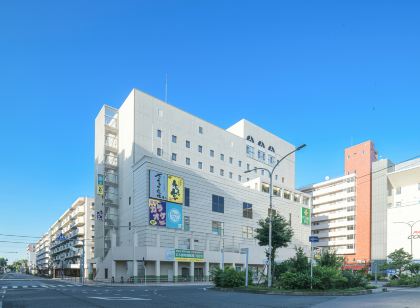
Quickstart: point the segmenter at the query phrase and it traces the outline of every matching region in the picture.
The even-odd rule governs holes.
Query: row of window
[[[253,159],[255,158],[262,162],[265,163],[267,163],[271,165],[275,165],[276,161],[277,162],[274,156],[269,154],[267,156],[267,161],[266,158],[266,154],[264,151],[260,150],[257,151],[257,156],[255,157],[255,154],[254,147],[247,145],[246,148],[246,152],[247,156]]]

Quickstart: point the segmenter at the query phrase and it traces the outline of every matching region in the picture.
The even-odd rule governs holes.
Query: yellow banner
[[[185,262],[204,262],[204,259],[202,258],[175,258],[176,261]]]
[[[168,201],[176,203],[183,204],[184,200],[184,183],[183,178],[175,176],[169,175],[168,176],[168,183],[167,187],[168,191]]]
[[[97,194],[99,195],[103,195],[104,191],[104,189],[103,185],[99,185],[98,183],[97,188]]]

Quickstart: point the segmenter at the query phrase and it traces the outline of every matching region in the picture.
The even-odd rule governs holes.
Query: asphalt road
[[[260,307],[358,307],[420,307],[420,289],[394,289],[389,292],[369,295],[340,297],[314,296],[283,296],[220,292],[201,286],[118,286],[85,286],[26,275],[13,273],[0,276],[0,308],[17,307],[134,307]]]

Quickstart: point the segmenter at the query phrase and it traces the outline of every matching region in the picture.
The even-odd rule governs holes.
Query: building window
[[[247,163],[247,170],[250,170],[250,165],[251,164]]]
[[[229,172],[229,178],[232,179],[233,177],[233,173],[231,172]]]
[[[355,207],[353,206],[349,206],[351,207],[347,207],[347,212],[351,212],[355,210]]]
[[[131,205],[131,195],[128,200],[128,204]]]
[[[287,191],[284,191],[283,194],[283,198],[289,200],[291,199],[291,193]]]
[[[186,206],[190,206],[190,190],[189,188],[185,188],[184,193],[184,205]]]
[[[238,162],[238,167],[241,167],[242,165],[242,161],[240,159]],[[419,183],[419,185],[420,185],[420,184]]]
[[[353,244],[349,244],[348,246],[347,244],[347,249],[354,249],[354,245]]]
[[[286,182],[285,181],[285,178],[283,176],[282,178],[282,183]]]
[[[277,182],[278,178],[278,175],[275,175],[275,179]]]
[[[355,198],[353,197],[348,197],[347,200],[347,202],[351,202],[355,201]]]
[[[184,231],[190,231],[190,217],[188,216],[184,216]]]
[[[210,166],[210,172],[213,173],[214,173],[214,166]]]
[[[201,169],[203,168],[203,163],[202,162],[198,162],[198,168]]]
[[[129,226],[128,227],[130,231],[131,229],[131,222],[129,222]]]
[[[186,140],[186,148],[190,148],[191,144],[189,140]]]
[[[199,145],[198,148],[198,152],[201,153],[203,152],[203,148],[202,145]]]
[[[224,154],[220,154],[220,160],[224,161]]]
[[[203,127],[199,126],[199,130],[198,128],[199,134],[203,134]]]
[[[352,225],[348,226],[347,225],[347,230],[354,230],[354,226]]]
[[[241,182],[242,180],[242,176],[240,175],[238,175],[238,181]]]
[[[349,234],[351,235],[347,235],[347,239],[350,240],[350,239],[354,239],[354,234]]]
[[[263,142],[261,141],[258,142],[258,146],[259,146],[263,148],[265,148],[265,146]]]
[[[214,157],[214,150],[210,150],[210,157]]]
[[[212,195],[212,211],[215,212],[224,213],[224,197],[216,195]]]
[[[243,203],[243,216],[244,218],[248,218],[252,219],[253,217],[252,208],[252,204],[244,202]]]
[[[163,154],[163,150],[161,148],[157,148],[157,156],[162,156]]]
[[[280,197],[281,197],[281,192],[280,188],[277,187],[273,187],[273,195]]]
[[[186,165],[190,165],[190,158],[188,157],[186,157]]]
[[[173,143],[177,143],[177,136],[173,135],[172,136],[172,141]]]
[[[401,202],[396,202],[396,206],[398,207],[401,206]]]
[[[231,157],[229,157],[229,163],[232,164],[233,164],[233,158]]]
[[[242,228],[242,238],[251,239],[253,238],[253,229],[252,227],[244,226]]]
[[[396,194],[399,195],[401,194],[401,187],[397,187],[396,190]]]
[[[157,131],[157,137],[160,138],[161,138],[162,134],[162,132],[159,128]]]
[[[108,279],[108,268],[105,268],[104,271],[104,275],[105,279]]]
[[[261,191],[267,193],[269,193],[269,185],[265,183],[262,183],[261,186]]]
[[[254,156],[254,148],[251,146],[247,145],[246,150],[247,156],[251,158],[255,157]]]
[[[222,169],[220,169],[220,175],[223,176],[224,176],[224,170]]]
[[[348,189],[347,187],[347,192],[350,193],[350,192],[354,192],[354,187],[349,187]]]
[[[275,160],[274,156],[270,155],[268,155],[268,162],[270,165],[274,165],[275,164]]]
[[[223,234],[223,222],[216,221],[212,221],[212,234],[222,236]]]
[[[347,216],[347,221],[354,221],[354,216]]]
[[[420,190],[420,183],[418,183],[418,190]]]
[[[176,161],[177,159],[177,154],[176,153],[172,153],[171,159],[173,160],[171,161]]]

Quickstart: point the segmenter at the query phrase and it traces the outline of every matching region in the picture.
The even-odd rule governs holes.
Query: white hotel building
[[[323,249],[326,248],[335,250],[340,255],[349,255],[355,253],[355,197],[356,177],[354,173],[348,175],[328,180],[302,188],[302,191],[312,194],[312,235],[319,237],[319,241],[312,246]]]
[[[96,280],[119,280],[132,277],[154,279],[164,281],[207,279],[212,268],[223,265],[241,268],[244,264],[244,256],[240,254],[240,248],[250,248],[249,263],[254,267],[264,268],[265,256],[264,247],[260,247],[253,236],[258,220],[268,216],[268,174],[260,171],[245,174],[244,171],[258,167],[270,168],[278,159],[296,147],[246,120],[242,120],[225,130],[144,93],[134,89],[119,109],[103,106],[95,120],[95,209],[96,213],[95,244]],[[309,249],[310,222],[302,218],[302,212],[310,207],[310,196],[295,189],[295,155],[291,156],[280,164],[274,177],[274,209],[289,221],[294,231],[292,243],[286,248],[279,249],[277,257],[281,261],[293,255],[295,246]],[[165,212],[162,216],[149,214],[158,202]],[[157,197],[155,175],[163,176],[158,185],[162,185]],[[167,200],[179,192],[176,200]]]

